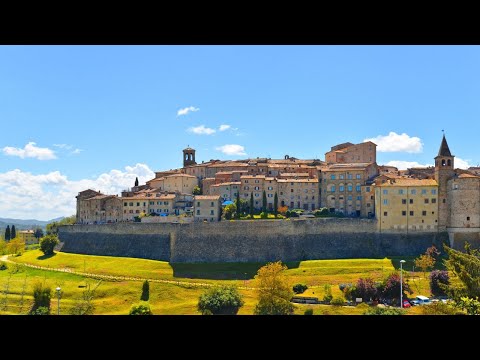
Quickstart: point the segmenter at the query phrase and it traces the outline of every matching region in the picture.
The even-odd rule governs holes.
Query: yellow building
[[[150,188],[160,190],[158,191],[176,192],[192,194],[194,187],[198,185],[198,181],[197,177],[191,175],[183,174],[176,174],[157,178],[147,181],[147,184]]]
[[[436,181],[432,179],[395,178],[379,184],[375,186],[375,205],[378,230],[382,231],[395,230],[420,231],[436,231],[438,224],[438,185]]]
[[[209,191],[209,195],[220,195],[220,196],[223,202],[224,201],[228,200],[233,201],[235,200],[241,186],[241,182],[227,182],[218,184],[214,185],[211,185]]]
[[[304,178],[292,178],[288,179],[277,179],[278,187],[278,206],[286,206],[290,209],[301,209],[311,211],[317,209],[320,201],[319,190],[319,183],[318,179]]]
[[[221,213],[221,197],[218,195],[198,195],[194,197],[194,217],[195,221],[219,221]]]
[[[26,244],[31,244],[38,243],[38,241],[35,237],[34,234],[34,230],[21,230],[16,232],[18,238]]]

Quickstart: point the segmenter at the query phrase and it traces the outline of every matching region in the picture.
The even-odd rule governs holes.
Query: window
[[[467,217],[467,221],[470,221],[470,217]]]
[[[124,202],[124,206],[127,206],[127,202]]]
[[[150,201],[149,204],[149,205],[153,205],[156,203],[154,201]]]
[[[280,195],[283,195],[283,192],[280,192]]]
[[[136,205],[138,208],[140,206],[140,202],[137,202]]]
[[[339,191],[342,192],[344,191],[344,186],[342,185],[339,186]]]
[[[442,202],[445,203],[446,203],[446,199],[443,199]]]
[[[369,203],[368,202],[366,206],[369,207],[372,205]]]
[[[353,189],[353,186],[352,185],[348,185],[347,188],[350,193]]]
[[[272,196],[273,198],[273,194],[268,194],[267,197],[271,198]]]
[[[170,203],[168,201],[164,201],[164,205],[168,205]]]
[[[249,190],[249,187],[248,186],[244,186],[244,190]]]
[[[248,180],[244,180],[244,183],[248,183]]]
[[[257,191],[260,189],[258,188],[260,187],[256,186],[255,185],[254,190],[258,190]]]
[[[211,207],[214,207],[214,202],[211,202]]]
[[[257,193],[256,192],[254,196],[256,197],[259,197],[259,194]]]
[[[404,190],[403,189],[399,189],[398,192],[400,195],[404,194]]]
[[[414,216],[414,211],[410,211],[410,216]]]
[[[384,195],[387,195],[388,194],[388,190],[384,189],[383,192]]]
[[[422,216],[426,216],[427,212],[426,211],[422,211]]]
[[[413,204],[413,199],[409,199],[409,203],[412,204]]]
[[[361,190],[361,186],[360,185],[356,185],[356,192],[360,192]]]
[[[129,206],[133,206],[133,202],[131,202],[130,201]]]
[[[352,200],[352,196],[350,195],[348,195],[347,200]]]
[[[388,205],[388,200],[386,199],[384,199],[383,202],[384,205]]]
[[[406,211],[402,211],[402,216],[406,216]]]
[[[256,178],[255,183],[259,183],[259,179],[258,181]]]
[[[425,204],[428,204],[429,203],[429,199],[427,198],[425,198],[424,201]]]
[[[384,215],[385,217],[388,216],[388,212],[384,212]]]
[[[431,201],[432,204],[435,204],[436,202],[436,198],[432,198]]]
[[[146,202],[143,202],[143,206],[145,207],[146,206]]]
[[[402,199],[402,204],[406,204],[406,199]]]
[[[366,191],[365,189],[366,192],[370,192],[370,187],[366,187]]]
[[[351,174],[347,174],[347,179],[352,179],[353,177],[353,175]]]
[[[331,192],[335,192],[335,185],[334,185],[332,186],[331,187]]]
[[[335,176],[333,173],[331,176],[331,180],[335,180]]]
[[[269,186],[268,189],[269,190],[273,190],[273,187]]]
[[[359,174],[357,174],[356,177],[356,179],[361,179],[361,175]]]
[[[200,215],[200,211],[199,208],[196,212],[197,215]]]
[[[436,189],[432,189],[431,192],[432,195],[434,195],[438,192],[437,191]]]
[[[197,207],[200,207],[200,202],[197,202]]]
[[[357,200],[362,200],[362,196],[357,196]]]
[[[416,189],[411,189],[411,194],[414,195],[416,194]]]
[[[421,192],[422,196],[423,195],[427,193],[427,190],[426,189],[422,189]]]
[[[294,191],[294,189],[291,189],[292,194]]]
[[[214,210],[211,210],[210,213],[210,215],[214,215]]]
[[[136,210],[135,213],[138,213],[136,214],[140,213],[140,210]]]

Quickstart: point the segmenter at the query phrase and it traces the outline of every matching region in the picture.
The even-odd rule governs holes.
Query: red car
[[[403,308],[410,308],[411,306],[410,302],[407,300],[403,300]]]

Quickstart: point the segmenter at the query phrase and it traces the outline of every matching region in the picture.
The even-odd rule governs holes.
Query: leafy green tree
[[[308,286],[306,284],[298,283],[293,286],[293,290],[295,294],[301,294],[305,292],[308,288]]]
[[[147,303],[149,302],[139,302],[139,303],[132,305],[130,310],[129,315],[152,315],[152,312],[149,304]]]
[[[266,192],[267,191],[263,190],[262,199],[262,212],[266,212],[267,204],[267,199]]]
[[[456,302],[457,307],[462,308],[460,309],[466,310],[468,315],[480,315],[480,301],[478,301],[478,297],[474,298],[465,297],[461,297],[459,301]]]
[[[330,284],[325,284],[324,287],[324,294],[323,301],[328,304],[332,301],[333,297],[332,293],[331,286]]]
[[[25,241],[20,238],[13,238],[8,242],[7,247],[7,253],[12,254],[22,254],[25,249]]]
[[[415,259],[415,266],[421,269],[425,278],[426,272],[427,270],[433,268],[435,261],[433,257],[432,256],[427,254],[424,254],[419,257]]]
[[[236,208],[235,204],[229,204],[224,207],[223,214],[225,219],[228,220],[232,219],[234,216],[236,212]]]
[[[5,231],[5,241],[9,241],[11,238],[11,234],[10,227],[8,224],[7,227]]]
[[[68,225],[72,225],[76,223],[76,217],[77,216],[73,215],[69,217],[67,217],[59,221],[55,221],[46,225],[46,229],[47,235],[53,234],[57,235],[58,233],[58,228],[59,226]]]
[[[241,209],[240,192],[238,188],[236,195],[235,205],[236,207],[235,217],[236,219],[240,219]]]
[[[200,296],[198,304],[198,311],[205,315],[236,315],[238,311],[244,304],[243,297],[238,291],[237,287],[224,285],[225,286],[219,286],[213,287],[207,290]]]
[[[6,254],[5,253],[7,249],[7,245],[6,241],[5,241],[2,239],[0,239],[0,255]]]
[[[50,314],[51,288],[40,281],[36,281],[33,285],[33,299],[34,301],[30,313],[32,314],[42,307],[46,308]]]
[[[448,292],[455,300],[459,301],[461,297],[475,298],[480,296],[480,254],[478,250],[471,249],[468,243],[465,246],[465,252],[458,251],[444,245],[444,247],[448,257],[445,261],[446,267],[460,280],[460,284],[455,286],[450,285]]]
[[[254,212],[254,207],[253,192],[251,192],[250,200],[249,213],[251,217],[252,218],[253,218]]]
[[[143,282],[142,289],[142,293],[140,299],[140,300],[144,301],[148,301],[149,299],[149,282],[150,281],[146,280]]]
[[[14,239],[16,238],[16,230],[15,225],[12,225],[11,232],[11,237],[9,238]]]
[[[37,227],[34,232],[34,236],[37,240],[37,242],[40,238],[44,236],[43,230],[41,228]]]
[[[201,195],[202,193],[201,189],[197,184],[193,189],[193,195]]]
[[[139,181],[137,176],[135,180],[135,185],[133,186],[138,187],[139,185]]]
[[[430,289],[432,294],[436,296],[439,296],[446,295],[446,290],[450,284],[450,281],[448,271],[442,270],[435,270],[430,273],[429,279],[430,277]]]
[[[274,199],[274,214],[275,218],[277,217],[278,213],[278,197],[277,192],[275,192]]]
[[[59,242],[57,235],[49,234],[51,235],[47,235],[40,239],[40,249],[44,254],[45,255],[53,255],[54,251],[54,248]]]
[[[288,268],[280,261],[272,263],[269,263],[259,269],[255,278],[257,285],[257,290],[258,302],[255,308],[254,313],[257,315],[286,315],[293,314],[294,306],[290,301],[293,296],[293,291],[285,275],[285,271]]]

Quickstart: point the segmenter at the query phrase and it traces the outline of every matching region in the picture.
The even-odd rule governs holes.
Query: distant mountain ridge
[[[14,224],[17,229],[29,229],[36,226],[40,227],[45,228],[47,224],[55,221],[59,221],[65,218],[66,217],[60,217],[46,221],[37,220],[33,219],[28,219],[26,220],[22,219],[0,218],[0,228],[5,228],[8,224],[10,227]]]

